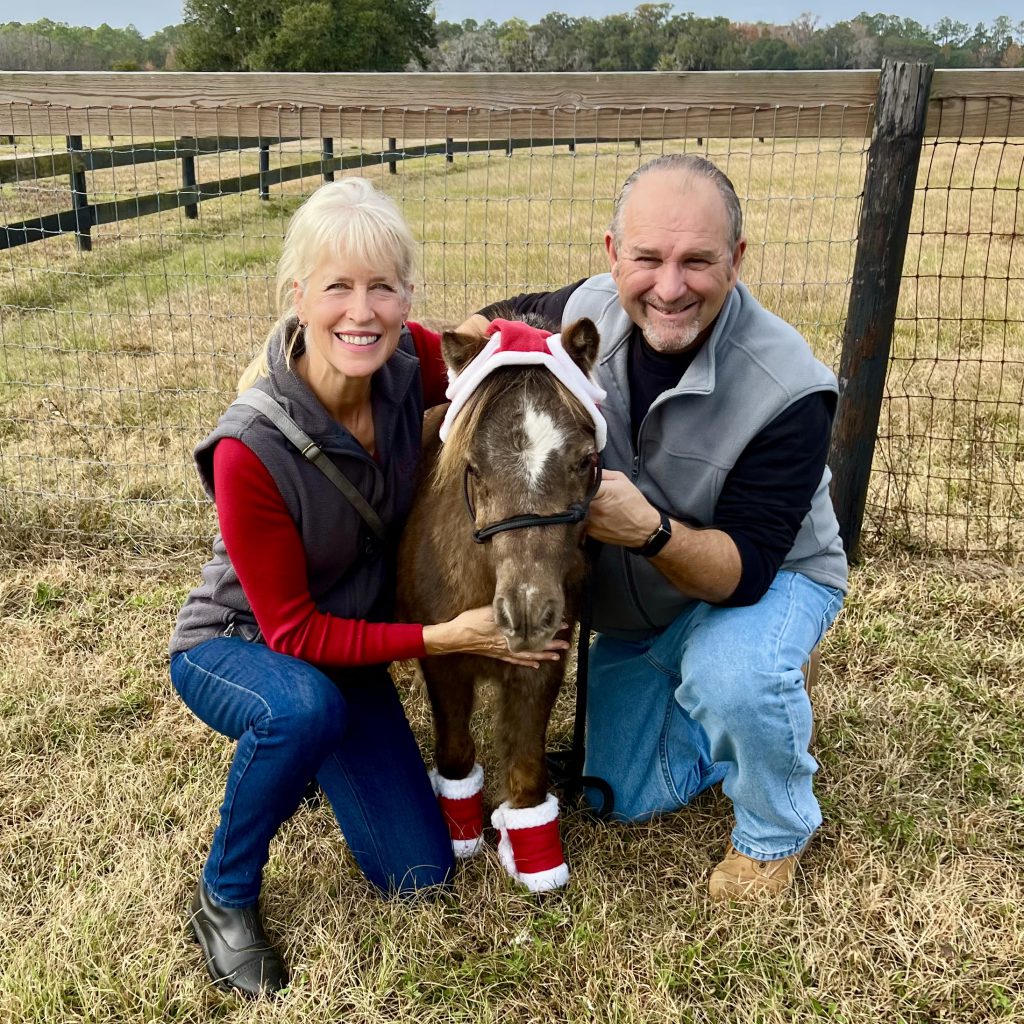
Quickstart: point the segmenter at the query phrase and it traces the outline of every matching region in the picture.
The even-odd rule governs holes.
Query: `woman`
[[[414,241],[395,204],[362,179],[352,178],[322,186],[295,214],[287,231],[276,280],[281,318],[239,384],[240,395],[194,453],[204,487],[216,503],[220,530],[198,585],[180,612],[170,646],[172,682],[189,708],[213,729],[238,740],[217,827],[192,905],[191,925],[216,983],[254,997],[286,986],[287,968],[262,929],[257,903],[270,840],[298,806],[309,781],[315,777],[329,800],[358,866],[378,891],[405,894],[446,883],[454,865],[450,840],[419,752],[386,668],[388,661],[462,650],[535,666],[568,646],[556,640],[543,652],[512,655],[488,608],[472,609],[445,623],[425,626],[389,623],[393,596],[390,556],[413,495],[424,406],[442,401],[446,380],[436,335],[404,322],[411,306]],[[353,505],[326,474],[286,438],[273,419],[244,402],[258,391],[272,399],[358,491]],[[383,542],[366,521],[376,513],[383,522]],[[374,511],[357,510],[360,494]]]

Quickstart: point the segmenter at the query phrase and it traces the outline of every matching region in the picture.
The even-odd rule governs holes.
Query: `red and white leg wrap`
[[[475,855],[482,849],[483,817],[483,770],[478,762],[464,779],[454,780],[444,777],[435,769],[430,772],[431,781],[451,837],[453,851],[457,859],[465,859]]]
[[[548,794],[544,802],[534,807],[512,808],[506,800],[492,814],[492,824],[500,833],[498,850],[501,861],[509,875],[535,893],[560,888],[568,883],[569,869],[565,862],[560,839],[558,802],[554,794]]]

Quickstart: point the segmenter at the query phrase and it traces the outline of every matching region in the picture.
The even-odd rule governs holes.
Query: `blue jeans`
[[[591,645],[585,774],[603,778],[613,788],[615,817],[638,822],[681,807],[702,791],[720,781],[735,810],[733,844],[738,851],[757,860],[776,860],[801,851],[822,820],[811,782],[818,765],[808,751],[813,717],[801,669],[842,606],[843,594],[793,572],[780,572],[764,597],[754,606],[729,608],[698,602],[652,639],[630,643],[599,634]],[[600,803],[597,793],[588,793],[593,803]]]
[[[211,728],[238,741],[228,777],[225,795],[203,877],[213,898],[222,905],[241,908],[257,902],[271,838],[299,806],[309,780],[316,778],[327,797],[351,851],[366,879],[383,892],[405,893],[447,882],[454,868],[451,843],[417,745],[390,677],[383,667],[339,671],[333,678],[302,660],[271,651],[267,646],[234,636],[213,638],[172,657],[170,677],[188,707]]]

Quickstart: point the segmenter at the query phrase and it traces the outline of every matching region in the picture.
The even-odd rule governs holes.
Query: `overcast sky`
[[[979,21],[989,24],[998,16],[1019,11],[1019,0],[977,0],[969,5],[960,0],[891,0],[883,4],[851,0],[778,0],[769,7],[760,0],[691,0],[674,5],[677,12],[691,11],[700,16],[723,15],[736,22],[766,20],[780,25],[794,20],[806,11],[814,14],[822,25],[850,19],[864,9],[911,18],[931,26],[944,17],[965,21],[972,26]],[[182,0],[150,0],[140,5],[137,0],[91,0],[86,5],[77,0],[38,0],[27,6],[12,0],[0,0],[0,21],[32,21],[43,18],[79,25],[97,26],[104,22],[115,27],[123,27],[131,23],[145,36],[169,24],[181,23]],[[612,0],[523,0],[498,8],[482,7],[478,0],[438,0],[438,19],[458,22],[471,17],[482,20],[489,15],[499,22],[515,15],[533,23],[554,9],[573,16],[602,17],[609,14],[631,11],[637,4]]]

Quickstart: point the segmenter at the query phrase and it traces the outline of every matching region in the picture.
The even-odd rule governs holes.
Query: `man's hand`
[[[602,483],[590,506],[587,529],[588,535],[601,542],[630,547],[643,545],[660,524],[660,513],[623,472],[605,469],[602,476]]]
[[[667,545],[649,561],[684,595],[715,603],[728,599],[738,584],[742,570],[738,548],[728,535],[716,529],[694,529],[673,519],[671,537]],[[602,542],[629,547],[638,547],[645,543],[660,523],[660,513],[622,471],[605,470],[601,485],[590,506],[587,529],[589,535]]]
[[[472,315],[456,328],[455,333],[467,336],[473,336],[484,338],[491,322],[481,314],[477,313]]]

